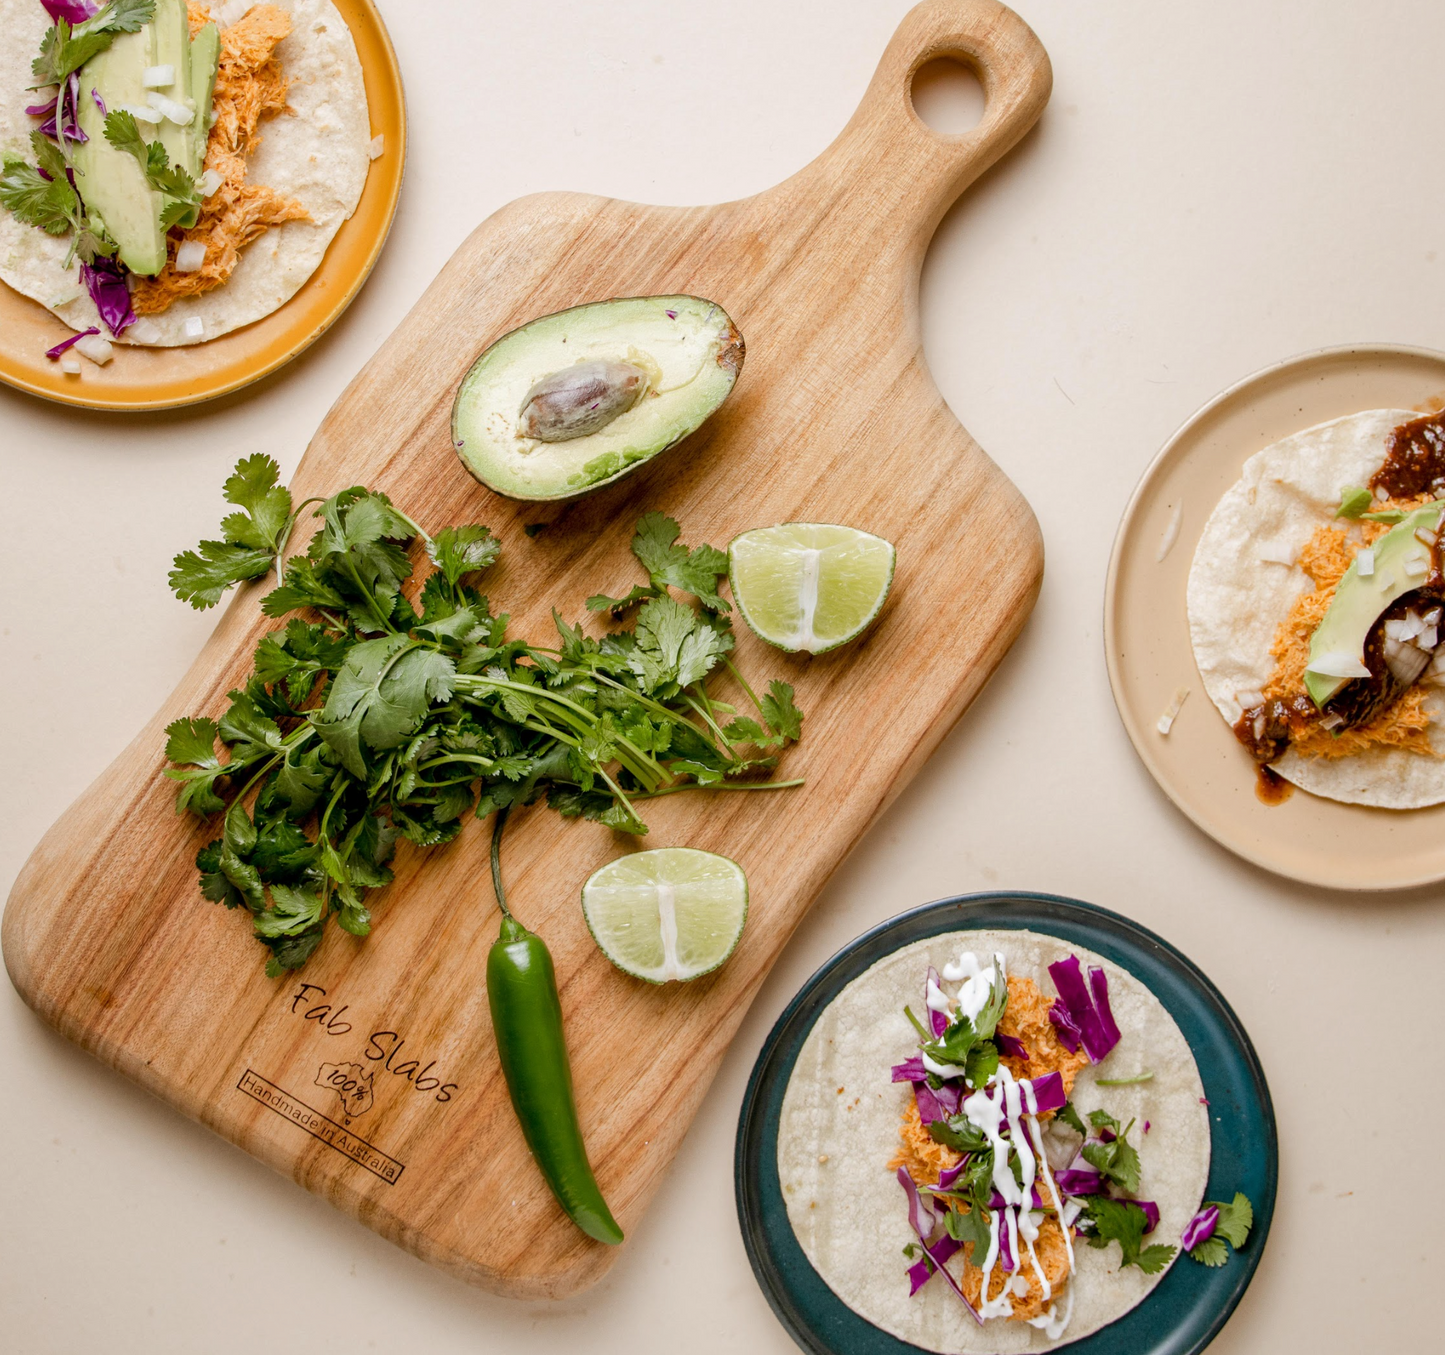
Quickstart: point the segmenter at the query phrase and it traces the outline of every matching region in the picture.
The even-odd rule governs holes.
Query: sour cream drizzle
[[[992,1085],[975,1091],[962,1102],[961,1112],[985,1137],[993,1151],[992,1185],[1004,1203],[990,1212],[989,1243],[982,1265],[979,1314],[982,1319],[1012,1316],[1011,1285],[1006,1280],[996,1298],[988,1299],[990,1282],[1001,1251],[1001,1229],[1006,1228],[1014,1272],[1022,1266],[1018,1239],[1022,1238],[1046,1302],[1052,1297],[1052,1288],[1039,1261],[1035,1246],[1041,1228],[1032,1208],[1033,1186],[1041,1174],[1062,1229],[1071,1278],[1075,1269],[1074,1252],[1063,1204],[1047,1162],[1037,1117],[1037,1098],[1031,1081],[1018,1082],[1006,1066],[1000,1065]],[[930,1010],[974,1020],[988,1002],[995,982],[1006,982],[1003,955],[995,953],[992,966],[984,970],[973,952],[963,952],[957,962],[943,965],[943,980],[962,983],[953,1012],[947,995],[930,977],[925,1000]],[[1064,1313],[1059,1317],[1053,1304],[1039,1317],[1028,1319],[1029,1325],[1044,1331],[1050,1339],[1058,1339],[1070,1322],[1074,1305],[1073,1284],[1066,1291]],[[943,1076],[959,1077],[963,1071],[937,1063],[923,1054],[924,1067]],[[1023,1185],[1016,1181],[1008,1163],[1010,1147],[1018,1154]],[[1011,1138],[1005,1141],[1000,1130],[1007,1122]]]

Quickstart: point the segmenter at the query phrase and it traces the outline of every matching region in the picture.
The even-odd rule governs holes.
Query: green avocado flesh
[[[465,466],[477,479],[502,496],[533,501],[573,498],[629,473],[692,433],[718,408],[733,388],[745,354],[742,336],[722,307],[699,297],[676,295],[618,299],[584,305],[539,318],[501,337],[479,357],[460,384],[452,415],[453,444]],[[586,379],[620,381],[639,369],[646,375],[645,393],[604,391],[586,405],[557,411],[571,390],[586,391]],[[539,416],[539,397],[553,401]],[[527,436],[524,426],[543,436]]]
[[[78,119],[89,140],[74,147],[73,158],[78,177],[77,187],[91,214],[101,218],[110,237],[116,242],[120,261],[137,274],[154,275],[165,265],[167,255],[165,234],[158,225],[162,198],[150,188],[135,157],[112,146],[104,137],[104,118],[90,92],[96,89],[108,109],[146,103],[142,79],[145,69],[152,64],[150,24],[134,32],[118,34],[109,47],[82,67]]]
[[[199,177],[204,156],[219,53],[219,38],[215,25],[208,24],[190,39],[185,0],[157,0],[154,18],[135,32],[116,35],[110,46],[87,62],[80,70],[79,124],[89,140],[73,147],[78,189],[92,215],[98,216],[117,245],[118,258],[135,273],[149,276],[158,273],[167,261],[166,235],[159,225],[163,197],[150,188],[136,157],[111,145],[104,136],[105,118],[90,91],[96,91],[108,109],[147,106],[143,76],[148,67],[170,65],[176,74],[173,84],[156,92],[175,102],[196,109],[192,122],[183,126],[164,117],[159,124],[136,122],[143,139],[164,145],[170,162]]]
[[[1305,673],[1305,687],[1318,708],[1323,708],[1353,677],[1369,675],[1364,663],[1364,646],[1371,630],[1380,615],[1405,594],[1421,587],[1429,576],[1431,548],[1414,535],[1418,528],[1434,533],[1440,526],[1443,506],[1438,501],[1412,512],[1373,546],[1373,571],[1363,576],[1358,571],[1358,554],[1344,575],[1325,614],[1311,637],[1309,665]],[[1359,670],[1347,673],[1338,670],[1351,669],[1352,664]]]

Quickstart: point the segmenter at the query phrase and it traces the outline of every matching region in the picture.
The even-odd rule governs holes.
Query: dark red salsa
[[[1386,459],[1368,484],[1371,490],[1384,489],[1391,498],[1409,499],[1425,493],[1438,497],[1445,496],[1445,414],[1433,414],[1397,426],[1388,439]]]

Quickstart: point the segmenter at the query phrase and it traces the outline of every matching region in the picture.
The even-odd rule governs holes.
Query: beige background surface
[[[1295,887],[1236,861],[1172,810],[1135,759],[1113,712],[1100,645],[1101,593],[1113,529],[1137,476],[1172,429],[1217,390],[1260,365],[1315,346],[1374,339],[1445,347],[1437,79],[1445,10],[1424,0],[1373,4],[1033,0],[1022,8],[1052,54],[1057,83],[1040,128],[945,220],[923,275],[924,342],[939,385],[965,424],[1032,500],[1050,552],[1043,594],[1024,637],[959,729],[838,874],[764,986],[659,1198],[607,1280],[564,1304],[511,1303],[469,1290],[413,1260],[92,1062],[38,1023],[7,986],[1,994],[0,1347],[17,1355],[233,1353],[283,1343],[307,1351],[664,1351],[792,1351],[753,1282],[738,1235],[731,1190],[731,1138],[755,1051],[791,993],[838,946],[882,917],[950,892],[1007,887],[1068,893],[1123,911],[1163,933],[1209,971],[1251,1030],[1273,1083],[1283,1147],[1278,1215],[1258,1277],[1214,1351],[1424,1349],[1433,1339],[1442,1186],[1428,1153],[1445,1112],[1436,996],[1445,922],[1440,890],[1374,898]],[[728,199],[766,187],[815,155],[849,116],[907,0],[737,0],[724,7],[624,0],[603,5],[383,0],[408,84],[413,136],[409,174],[391,244],[368,287],[337,328],[300,361],[246,396],[176,416],[116,419],[53,408],[0,389],[0,481],[6,496],[6,593],[0,625],[0,891],[45,828],[112,758],[189,663],[212,624],[166,594],[168,558],[216,525],[219,481],[239,453],[265,449],[291,469],[324,411],[474,222],[518,194],[555,186],[672,204]],[[1352,1084],[1379,1092],[1379,1110],[1349,1123],[1338,1108]]]

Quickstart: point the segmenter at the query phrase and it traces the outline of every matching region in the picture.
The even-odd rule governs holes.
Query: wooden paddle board
[[[516,633],[546,644],[553,606],[576,618],[592,592],[625,590],[640,577],[628,547],[635,518],[653,508],[679,518],[687,541],[721,544],[748,527],[799,519],[851,524],[890,539],[899,552],[892,598],[861,640],[821,658],[782,655],[738,627],[742,670],[792,681],[808,718],[778,775],[807,777],[804,789],[764,795],[678,795],[647,804],[645,843],[535,807],[516,816],[505,851],[510,900],[518,917],[547,940],[556,962],[582,1124],[601,1184],[624,1229],[634,1228],[660,1182],[750,1000],[824,882],[974,698],[1025,621],[1042,576],[1040,533],[1027,503],[950,414],[927,372],[920,345],[916,289],[926,245],[948,205],[1035,122],[1050,92],[1050,64],[1033,32],[993,0],[930,0],[905,17],[848,127],[820,157],[788,181],[751,199],[707,208],[663,208],[558,192],[515,201],[479,226],[326,417],[292,481],[297,501],[360,482],[387,492],[421,523],[488,522],[506,546],[484,587]],[[220,827],[177,815],[162,756],[164,724],[184,714],[218,716],[268,628],[254,584],[238,591],[193,667],[151,723],[41,841],[16,882],[4,919],[4,957],[15,986],[44,1019],[102,1060],[403,1247],[469,1281],[511,1295],[564,1295],[597,1280],[619,1254],[580,1234],[554,1203],[524,1145],[500,1074],[484,985],[485,955],[499,928],[487,873],[488,828],[472,823],[450,847],[398,852],[395,883],[371,900],[377,926],[365,942],[334,928],[302,973],[269,981],[245,918],[201,899],[192,858]],[[452,397],[469,364],[497,336],[540,314],[613,296],[683,292],[718,300],[743,329],[748,353],[736,392],[699,434],[626,480],[570,505],[512,504],[479,487],[459,465],[448,435]],[[613,969],[590,940],[579,906],[580,884],[601,864],[643,844],[718,850],[744,865],[751,885],[751,914],[739,949],[719,972],[688,985],[648,986]],[[982,123],[965,136],[937,135],[913,112],[912,74],[938,56],[960,57],[978,70],[988,98]]]

